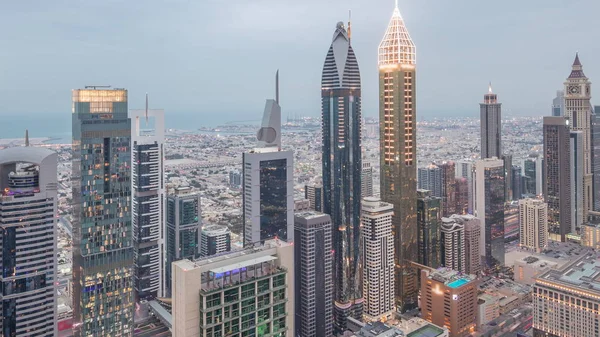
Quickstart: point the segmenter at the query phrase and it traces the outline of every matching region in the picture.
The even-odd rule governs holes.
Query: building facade
[[[523,189],[522,194],[527,194],[532,195],[541,196],[543,192],[543,187],[542,181],[543,175],[542,171],[543,171],[542,157],[537,154],[531,154],[528,158],[524,159],[522,166],[522,175],[524,178]]]
[[[164,110],[130,110],[130,116],[132,123],[131,139],[132,169],[131,189],[132,193],[132,224],[134,251],[134,284],[136,292],[136,300],[160,297],[165,295],[164,272],[165,248],[164,231],[165,227],[163,206],[165,195],[163,162],[164,158]]]
[[[362,237],[363,263],[363,293],[365,301],[363,311],[363,317],[365,322],[380,321],[386,321],[394,317],[395,310],[394,295],[394,240],[392,224],[393,211],[393,204],[382,202],[379,198],[370,197],[363,199],[361,218],[362,224],[361,229]]]
[[[363,162],[361,181],[361,192],[362,198],[368,197],[372,197],[374,195],[373,186],[373,168],[371,167],[371,163],[367,162]]]
[[[295,239],[294,246],[295,254],[294,261],[295,271],[295,337],[328,337],[333,336],[333,256],[331,252],[333,248],[332,236],[331,219],[329,215],[314,211],[308,211],[295,213]]]
[[[584,246],[593,248],[600,251],[600,224],[595,224],[589,223],[581,226],[581,239],[582,237],[581,244]]]
[[[502,135],[501,114],[501,103],[498,102],[497,95],[492,92],[492,88],[490,83],[488,93],[484,95],[484,102],[480,104],[480,126],[481,148],[481,159],[492,158],[492,157],[501,158],[502,154],[501,135]]]
[[[442,197],[442,184],[443,186],[442,177],[442,169],[438,166],[434,164],[431,164],[425,167],[418,168],[417,175],[417,188],[423,190],[427,190],[431,191],[431,195],[438,197]]]
[[[469,183],[467,178],[461,177],[457,177],[455,180],[455,214],[469,214]]]
[[[397,5],[379,47],[378,59],[379,71],[379,85],[380,157],[380,193],[382,201],[394,204],[393,222],[395,237],[395,285],[396,305],[401,312],[417,307],[417,296],[418,290],[416,270],[409,263],[417,259],[417,227],[416,202],[417,148],[416,125],[417,118],[416,73],[416,48],[407,30]]]
[[[289,337],[295,336],[294,314],[294,248],[292,244],[277,240],[266,240],[263,245],[235,252],[192,261],[187,259],[173,263],[172,330],[173,337],[215,336],[216,335],[238,337],[263,335]]]
[[[485,257],[485,267],[489,269],[495,269],[504,265],[504,257],[505,253],[504,242],[504,208],[505,178],[504,165],[503,161],[496,158],[490,158],[476,161],[473,170],[473,181],[474,215],[482,221],[482,240],[483,244],[482,248],[481,255]]]
[[[520,239],[520,246],[538,252],[544,251],[548,244],[548,219],[547,204],[543,202],[543,200],[527,198],[519,201]]]
[[[73,331],[75,336],[130,336],[133,332],[134,298],[134,257],[131,210],[131,121],[128,117],[127,91],[123,89],[88,87],[72,91],[72,121],[73,153],[72,162],[73,230]]]
[[[442,189],[441,193],[442,203],[442,216],[447,217],[451,215],[456,213],[456,202],[455,198],[456,188],[456,166],[454,162],[450,161],[445,161],[438,165],[442,171]]]
[[[543,186],[544,201],[548,204],[548,222],[550,239],[565,242],[566,236],[571,230],[572,218],[571,181],[571,175],[570,134],[568,125],[569,121],[566,117],[544,117],[543,124],[544,156],[544,174],[545,180]]]
[[[172,283],[172,263],[182,259],[193,259],[199,256],[200,231],[202,222],[201,215],[201,196],[189,187],[177,187],[167,195],[166,206],[166,253],[165,280],[167,296],[171,295]]]
[[[481,253],[483,244],[481,232],[482,233],[481,220],[471,215],[464,215],[460,217],[463,221],[465,232],[465,273],[477,275],[482,271],[482,257]]]
[[[513,188],[516,187],[512,184],[519,182],[513,181],[514,173],[513,175],[512,155],[508,155],[504,154],[501,158],[504,162],[505,178],[505,201],[513,201]],[[518,184],[518,189],[520,189],[520,184]],[[520,174],[520,168],[519,171]]]
[[[594,211],[600,211],[600,106],[594,106],[594,112],[591,117],[591,140],[592,152],[591,157],[592,163],[593,183],[593,187]]]
[[[593,178],[592,167],[592,146],[591,119],[592,107],[590,103],[591,95],[591,83],[583,72],[581,63],[577,54],[574,61],[571,72],[564,84],[565,92],[565,106],[564,115],[569,121],[569,126],[572,131],[581,131],[583,140],[583,219],[587,219],[588,212],[593,209],[593,203],[592,182]]]
[[[322,184],[306,184],[305,187],[305,199],[308,199],[310,203],[310,209],[319,212],[323,212],[324,208],[324,192]]]
[[[463,223],[455,217],[449,218],[442,218],[441,233],[441,243],[442,247],[441,252],[441,265],[445,267],[450,268],[457,271],[466,272],[465,247],[466,249],[465,238],[465,232]]]
[[[0,326],[2,336],[57,336],[56,318],[57,314],[57,298],[55,284],[57,273],[57,243],[56,218],[58,198],[57,191],[57,154],[47,149],[30,147],[12,147],[0,151],[0,265],[2,269],[0,280],[3,290],[0,299],[2,318]]]
[[[439,268],[441,261],[441,244],[440,236],[441,214],[441,206],[442,198],[432,196],[430,191],[426,190],[417,190],[417,217],[418,239],[418,251],[417,262],[423,265],[433,268]]]
[[[334,231],[333,239],[335,256],[334,269],[334,307],[336,331],[341,332],[345,330],[347,316],[359,319],[362,315],[362,288],[360,282],[360,217],[362,161],[361,142],[361,84],[359,66],[351,44],[351,38],[343,22],[339,22],[336,27],[331,44],[326,56],[322,74],[321,91],[322,113],[322,163],[324,198],[324,213],[330,214]]]
[[[421,270],[421,307],[422,317],[426,320],[434,324],[448,329],[450,337],[458,337],[467,336],[475,331],[478,306],[478,281],[473,275],[463,274],[459,272],[444,268],[435,271]]]
[[[231,251],[231,234],[229,229],[227,226],[217,225],[209,225],[203,227],[200,234],[199,255],[201,257],[206,257]]]
[[[562,90],[557,90],[557,92],[556,96],[553,100],[552,109],[552,116],[559,117],[564,116],[565,102],[565,92]]]
[[[534,307],[533,324],[533,337],[582,336],[600,336],[600,283],[597,276],[600,269],[600,259],[594,254],[586,255],[568,264],[557,270],[551,269],[537,278],[533,287],[533,303]]]
[[[583,132],[579,131],[570,131],[570,159],[571,175],[570,179],[572,208],[571,215],[571,224],[570,233],[576,233],[576,229],[580,227],[587,219],[587,214],[585,219],[584,216],[584,179],[585,175],[584,158],[584,153]]]

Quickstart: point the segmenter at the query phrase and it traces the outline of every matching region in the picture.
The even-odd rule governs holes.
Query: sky
[[[320,78],[323,65],[337,22],[348,20],[348,10],[352,9],[352,43],[361,69],[363,116],[378,115],[377,48],[391,17],[394,0],[172,0],[116,1],[30,0],[0,2],[0,115],[70,113],[70,90],[88,85],[108,85],[129,89],[129,108],[143,108],[145,92],[149,94],[151,108],[165,108],[166,113],[187,114],[206,119],[256,120],[261,118],[265,99],[274,97],[274,73],[279,68],[282,115],[320,116]],[[417,114],[422,117],[476,116],[490,80],[506,115],[549,115],[552,99],[569,74],[576,50],[579,54],[585,73],[591,80],[600,79],[600,0],[511,0],[493,1],[471,0],[399,0],[400,10],[417,49]],[[600,104],[600,87],[592,87],[593,103]]]

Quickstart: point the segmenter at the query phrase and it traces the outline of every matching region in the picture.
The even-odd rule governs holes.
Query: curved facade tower
[[[417,272],[409,266],[411,261],[417,261],[417,198],[416,121],[416,48],[406,28],[396,2],[396,6],[385,34],[379,46],[378,62],[379,66],[379,85],[380,159],[380,182],[381,200],[394,205],[393,223],[395,248],[395,286],[396,304],[399,311],[403,311],[417,307]]]
[[[362,318],[361,264],[360,237],[361,173],[362,169],[361,154],[361,91],[359,67],[350,42],[350,37],[343,23],[338,22],[323,68],[321,93],[322,97],[322,157],[324,200],[324,212],[331,215],[332,220],[335,261],[334,266],[334,313],[336,330],[345,330],[347,317]]]

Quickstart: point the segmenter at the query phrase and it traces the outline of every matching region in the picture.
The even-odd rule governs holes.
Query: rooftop
[[[359,337],[388,337],[405,336],[403,331],[395,327],[390,326],[381,322],[372,322],[365,325],[362,329],[357,332],[354,336]]]
[[[321,217],[324,216],[326,216],[326,214],[316,211],[302,211],[300,212],[296,212],[295,215],[296,217],[300,217],[308,220]]]
[[[475,275],[465,274],[460,272],[449,268],[442,267],[430,273],[428,277],[433,280],[443,283],[451,288],[458,288],[463,286],[469,283],[475,279]]]
[[[545,280],[553,282],[559,282],[576,288],[590,290],[600,294],[600,260],[596,254],[592,253],[582,256],[582,257],[558,270],[550,270],[540,276],[537,280]]]

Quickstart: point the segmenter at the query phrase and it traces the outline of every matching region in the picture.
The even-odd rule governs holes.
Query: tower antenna
[[[351,10],[349,10],[349,14],[348,27],[348,39],[350,42],[351,38]]]
[[[146,93],[145,108],[145,113],[146,125],[148,122],[148,118],[149,118],[148,114],[149,110],[148,105],[148,93]]]
[[[279,103],[279,68],[276,73],[276,93],[275,100],[278,105]]]
[[[25,134],[25,146],[28,147],[29,147],[30,143],[29,142],[29,138],[28,129],[26,129]]]

